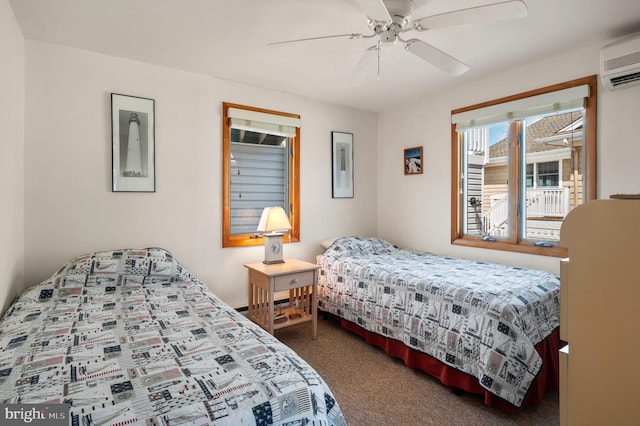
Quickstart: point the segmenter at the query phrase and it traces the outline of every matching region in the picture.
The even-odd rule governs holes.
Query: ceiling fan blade
[[[367,17],[374,20],[386,22],[391,21],[391,17],[389,12],[387,8],[382,0],[356,0],[357,2],[365,12]]]
[[[370,47],[365,51],[356,65],[349,79],[345,82],[345,86],[352,87],[356,87],[362,84],[362,83],[369,72],[376,67],[377,62],[379,66],[379,56],[380,48],[374,45]]]
[[[436,48],[418,39],[411,39],[406,42],[405,49],[438,68],[444,72],[452,76],[457,76],[469,70],[469,67],[465,64]]]
[[[522,0],[512,0],[453,11],[418,19],[413,21],[413,29],[418,31],[480,22],[485,22],[510,19],[521,18],[527,16],[527,6]]]
[[[267,43],[268,46],[275,45],[293,43],[300,42],[316,40],[322,39],[335,38],[348,37],[351,39],[368,38],[373,36],[366,36],[362,34],[351,33],[349,34],[339,34],[335,35],[321,36],[305,38],[289,40],[274,42]]]

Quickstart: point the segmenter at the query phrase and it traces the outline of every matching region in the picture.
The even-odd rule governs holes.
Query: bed
[[[445,384],[460,390],[484,395],[484,403],[512,413],[540,402],[547,390],[558,390],[559,308],[559,277],[544,271],[434,255],[424,252],[399,248],[384,240],[361,237],[337,238],[319,258],[320,268],[318,287],[319,309],[338,317],[344,326],[366,338],[368,342],[384,349],[389,355],[403,359],[406,364],[429,373]]]
[[[23,292],[6,312],[0,324],[0,401],[7,404],[68,404],[70,425],[169,425],[180,424],[203,425],[270,425],[344,425],[344,419],[334,396],[318,373],[293,351],[223,302],[167,251],[159,248],[96,252],[78,257],[68,262],[47,280]]]

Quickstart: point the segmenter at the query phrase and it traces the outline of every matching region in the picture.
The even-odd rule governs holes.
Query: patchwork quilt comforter
[[[332,393],[319,375],[290,349],[217,298],[206,286],[175,260],[169,252],[156,248],[93,253],[73,259],[46,281],[25,291],[7,311],[0,325],[0,401],[4,403],[27,403],[68,404],[71,425],[219,425],[307,425],[343,425],[344,419]]]
[[[435,255],[429,253],[398,248],[385,241],[371,238],[350,237],[337,239],[320,258],[321,267],[318,286],[319,308],[356,324],[364,329],[401,342],[410,348],[423,352],[452,367],[476,377],[482,387],[517,407],[521,405],[526,393],[542,366],[542,360],[534,346],[552,333],[559,325],[559,278],[549,272]]]

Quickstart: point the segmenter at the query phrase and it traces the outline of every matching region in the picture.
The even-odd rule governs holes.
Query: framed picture
[[[332,134],[332,198],[354,198],[353,170],[353,134],[350,133],[338,132],[333,131]]]
[[[150,99],[111,93],[112,124],[112,192],[155,192],[155,123],[154,100]]]
[[[415,147],[413,148],[409,148],[404,150],[404,175],[423,174],[422,159],[422,147]]]

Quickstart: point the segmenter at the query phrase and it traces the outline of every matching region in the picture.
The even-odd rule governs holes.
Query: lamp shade
[[[291,229],[291,225],[287,216],[283,208],[278,206],[274,207],[266,207],[263,211],[258,226],[257,231],[264,232],[287,231]]]

